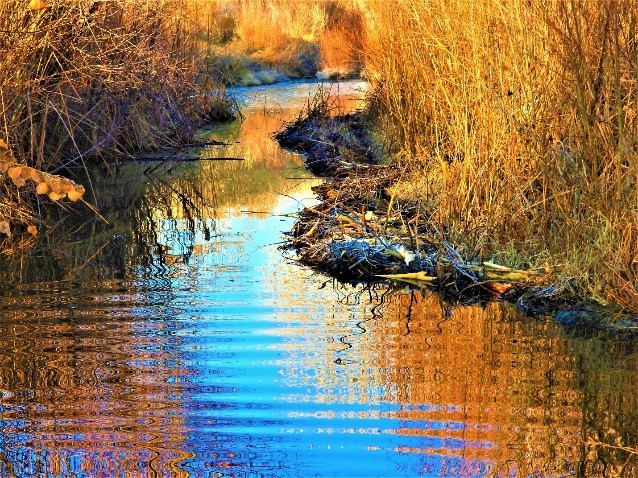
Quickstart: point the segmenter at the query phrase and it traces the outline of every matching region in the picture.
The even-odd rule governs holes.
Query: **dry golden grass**
[[[239,55],[239,66],[243,65],[242,56],[274,70],[264,73],[274,80],[282,78],[274,69],[292,76],[313,76],[321,65],[319,54],[322,34],[325,47],[329,42],[354,41],[355,36],[343,33],[349,26],[336,19],[345,11],[353,19],[358,18],[352,0],[323,0],[296,2],[284,0],[120,0],[109,1],[49,0],[5,0],[0,6],[0,140],[8,144],[8,155],[20,165],[55,174],[71,165],[81,165],[87,158],[127,155],[139,150],[173,144],[190,137],[201,119],[218,119],[231,114],[223,97],[210,94],[220,76],[216,55],[230,52]],[[26,226],[37,221],[37,185],[28,183],[18,191],[10,178],[0,174],[0,221]],[[338,56],[334,46],[323,48],[338,68],[349,68]]]
[[[224,104],[218,97],[201,94],[211,86],[199,80],[195,60],[199,55],[199,49],[186,20],[189,14],[188,6],[176,0],[161,0],[150,3],[144,0],[119,0],[114,2],[62,0],[30,3],[22,0],[4,0],[0,5],[0,138],[8,144],[10,156],[20,164],[48,172],[56,172],[71,164],[81,164],[86,158],[109,154],[126,154],[138,150],[173,143],[190,137],[201,119],[216,114]],[[35,191],[33,187],[17,192],[6,176],[1,175],[0,207],[3,218],[20,224],[34,218],[29,208],[35,208]]]
[[[388,0],[368,0],[367,66],[377,90],[376,103],[385,115],[388,141],[399,151],[398,160],[412,166],[411,181],[421,181],[418,196],[406,192],[405,197],[435,206],[435,218],[446,227],[451,241],[469,233],[474,237],[473,252],[486,258],[508,250],[510,261],[550,261],[564,280],[603,298],[638,310],[638,115],[638,39],[635,33],[638,11],[631,0],[554,1],[530,2],[523,0],[479,0],[468,2]]]
[[[318,0],[300,1],[278,0],[192,0],[196,4],[208,6],[200,9],[203,15],[209,15],[209,19],[200,19],[199,24],[203,27],[199,36],[215,46],[211,51],[217,55],[232,55],[246,58],[258,64],[245,66],[237,75],[250,75],[249,69],[261,65],[275,69],[291,77],[301,77],[314,76],[319,70],[335,75],[357,75],[362,68],[362,52],[363,22],[359,6],[354,0]]]

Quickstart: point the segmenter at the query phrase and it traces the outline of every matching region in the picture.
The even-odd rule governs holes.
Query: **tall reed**
[[[362,39],[364,27],[360,7],[355,0],[312,0],[296,2],[285,0],[192,0],[198,4],[208,6],[210,12],[215,11],[214,19],[210,22],[210,27],[206,29],[206,36],[214,46],[213,52],[219,55],[233,55],[244,61],[250,60],[260,65],[275,69],[291,77],[304,77],[313,76],[319,71],[334,75],[356,75],[360,73],[363,61]]]
[[[208,92],[211,86],[200,81],[195,61],[199,54],[198,46],[188,27],[188,5],[176,0],[120,0],[109,2],[98,1],[50,0],[43,2],[29,2],[21,0],[4,0],[0,7],[0,138],[9,145],[10,153],[17,161],[43,171],[56,172],[72,164],[79,164],[89,157],[119,155],[187,139],[202,119],[229,115],[222,97]],[[2,216],[19,222],[35,202],[28,188],[18,193],[3,175],[0,180],[5,182],[0,193],[0,212]]]
[[[396,193],[430,206],[434,219],[446,228],[449,239],[473,237],[468,253],[489,258],[507,251],[511,262],[550,263],[565,281],[589,292],[602,300],[611,300],[638,310],[638,130],[638,39],[636,35],[638,11],[631,0],[544,0],[536,3],[523,0],[473,0],[468,2],[389,0],[368,0],[368,68],[376,89],[376,104],[384,114],[390,142],[413,172]]]

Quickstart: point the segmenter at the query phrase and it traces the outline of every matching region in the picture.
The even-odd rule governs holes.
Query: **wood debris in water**
[[[447,241],[434,224],[415,220],[420,213],[415,205],[398,204],[388,192],[401,174],[397,168],[376,164],[372,156],[366,157],[361,146],[353,146],[350,142],[352,137],[361,137],[361,120],[354,115],[325,118],[311,115],[309,121],[298,120],[276,136],[284,145],[307,153],[310,170],[329,177],[325,183],[314,188],[321,204],[301,211],[287,247],[298,250],[300,262],[325,272],[344,282],[374,282],[385,281],[417,287],[433,288],[450,298],[466,300],[506,298],[519,295],[532,288],[542,288],[552,276],[546,271],[512,269],[492,262],[476,262],[465,259],[455,246]],[[353,149],[362,152],[354,157],[342,154]],[[348,134],[353,128],[356,134]]]
[[[441,226],[424,216],[429,213],[416,204],[403,204],[388,192],[401,176],[398,165],[386,166],[378,164],[374,144],[366,135],[365,113],[326,117],[320,106],[309,111],[305,119],[301,117],[275,136],[281,145],[307,154],[307,166],[313,173],[328,177],[325,183],[313,189],[321,203],[301,212],[287,244],[281,247],[296,249],[300,262],[330,275],[343,282],[375,282],[384,281],[416,287],[434,289],[445,299],[457,303],[465,303],[498,299],[513,302],[526,314],[553,314],[560,323],[633,333],[638,330],[638,316],[631,316],[578,296],[567,284],[555,284],[556,279],[548,266],[537,270],[512,269],[493,262],[464,257],[462,245],[452,243]]]

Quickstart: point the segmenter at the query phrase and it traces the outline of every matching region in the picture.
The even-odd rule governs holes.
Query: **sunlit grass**
[[[636,24],[638,17],[634,2],[612,0],[549,2],[528,2],[521,0],[450,2],[434,0],[425,2],[369,0],[367,66],[377,89],[376,102],[384,114],[388,142],[400,153],[396,156],[412,170],[403,189],[405,198],[433,206],[434,216],[447,230],[451,240],[471,239],[474,254],[489,258],[506,250],[511,254],[499,257],[513,265],[518,262],[549,261],[562,278],[585,289],[601,300],[615,300],[628,307],[638,308],[638,155],[638,121],[635,107],[638,97]]]
[[[8,154],[20,164],[49,172],[64,172],[65,167],[81,165],[90,158],[128,155],[140,150],[179,143],[192,135],[202,120],[230,116],[229,106],[220,95],[212,93],[214,85],[201,77],[194,59],[202,57],[184,19],[189,13],[180,1],[162,0],[151,3],[140,0],[122,0],[115,2],[81,2],[58,0],[31,3],[20,0],[5,0],[0,5],[0,139],[8,145]],[[30,222],[41,204],[36,202],[34,188],[29,185],[19,190],[2,175],[1,180],[0,214],[15,224]]]
[[[362,43],[364,26],[362,13],[358,4],[352,0],[320,0],[295,2],[284,0],[193,0],[193,4],[202,6],[199,17],[200,38],[205,40],[211,53],[212,70],[217,69],[227,83],[246,85],[267,83],[280,80],[282,75],[293,78],[314,76],[318,73],[324,77],[333,76],[355,76],[359,74],[363,65]]]

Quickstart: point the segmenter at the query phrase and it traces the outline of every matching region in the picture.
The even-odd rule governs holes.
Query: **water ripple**
[[[273,151],[242,151],[244,145],[263,149],[265,136],[279,125],[260,111],[248,112],[244,125],[223,125],[234,150],[209,154],[246,154],[242,165],[195,163],[169,186],[184,196],[198,183],[208,187],[197,191],[203,218],[190,217],[179,197],[167,195],[167,188],[144,191],[158,203],[142,202],[148,210],[134,209],[137,226],[131,232],[152,242],[141,244],[117,240],[112,252],[125,251],[111,271],[85,264],[61,280],[25,281],[0,288],[0,476],[15,477],[298,477],[320,476],[355,477],[606,476],[611,469],[638,476],[635,455],[597,445],[602,442],[636,447],[638,348],[633,344],[602,335],[580,337],[568,334],[547,318],[526,319],[507,306],[453,307],[442,304],[437,297],[419,292],[394,294],[380,288],[358,289],[345,285],[326,286],[326,280],[285,260],[275,246],[292,222],[288,214],[311,194],[310,185],[290,186],[285,172],[298,167],[300,158],[267,145]],[[224,198],[208,198],[213,188],[226,188]],[[247,214],[244,210],[268,210],[272,214]]]

